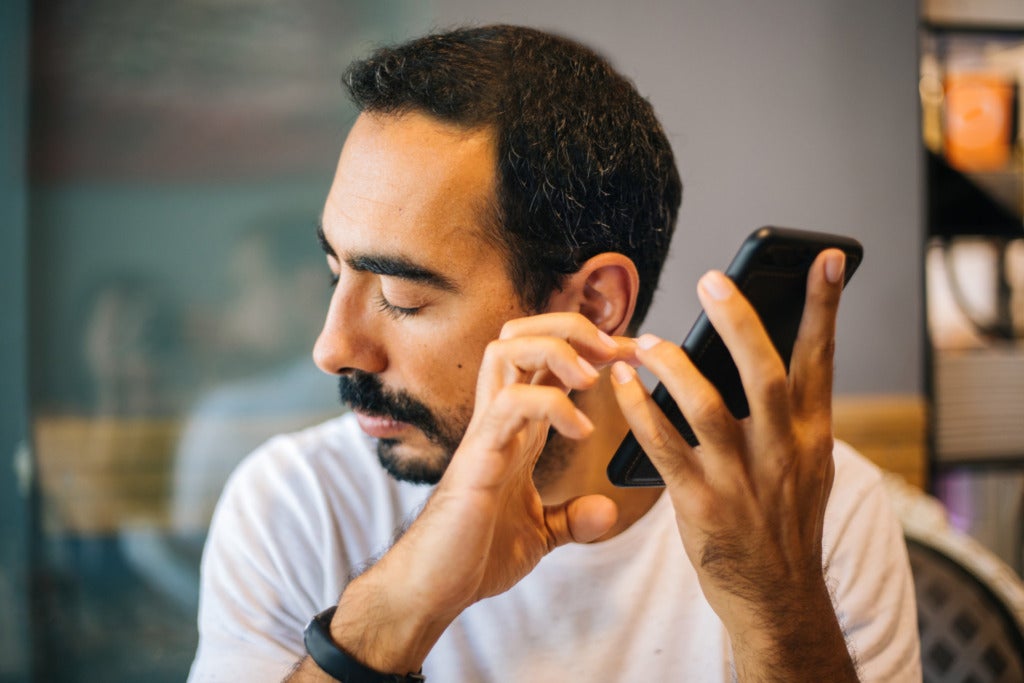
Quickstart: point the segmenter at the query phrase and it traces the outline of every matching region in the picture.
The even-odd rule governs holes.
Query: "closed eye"
[[[378,309],[396,319],[405,318],[417,314],[422,309],[419,307],[402,307],[391,304],[383,295],[379,295],[377,302]]]

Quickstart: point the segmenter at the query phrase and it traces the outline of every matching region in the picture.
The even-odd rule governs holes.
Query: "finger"
[[[755,427],[761,434],[772,436],[788,435],[790,428],[789,398],[786,368],[757,313],[728,277],[717,271],[710,271],[701,278],[698,285],[698,296],[710,321],[729,351],[739,373]]]
[[[791,394],[795,409],[802,415],[822,414],[824,418],[830,416],[834,369],[835,332],[838,308],[844,279],[845,256],[840,250],[830,249],[819,254],[809,271],[805,305],[790,365]]]
[[[612,366],[613,388],[616,399],[629,426],[637,440],[666,483],[671,486],[681,484],[685,479],[699,474],[700,470],[693,451],[650,396],[635,372],[627,363],[619,361]]]
[[[564,392],[554,387],[514,384],[505,387],[498,393],[493,402],[480,418],[478,429],[474,430],[475,436],[484,438],[491,448],[502,449],[509,445],[518,432],[531,423],[546,423],[568,438],[579,439],[590,435],[594,429],[593,423],[572,402]]]
[[[614,336],[612,338],[618,346],[618,351],[616,357],[606,363],[596,363],[595,365],[600,368],[605,365],[609,365],[620,360],[629,364],[633,367],[638,367],[640,363],[636,356],[637,346],[635,338]]]
[[[625,338],[613,338],[593,324],[588,318],[578,313],[561,312],[544,314],[511,320],[504,325],[498,339],[502,340],[523,337],[549,336],[563,339],[589,360],[599,364],[605,364],[620,356],[631,352],[630,342]]]
[[[640,362],[636,357],[637,344],[634,337],[611,337],[619,347],[615,356],[605,362],[595,361],[589,362],[580,355],[578,360],[584,364],[585,369],[589,374],[591,367],[595,370],[600,370],[620,360],[628,363],[634,367],[639,367]],[[564,386],[556,377],[545,371],[540,371],[532,378],[531,383],[562,387]]]
[[[638,340],[638,357],[646,368],[651,370],[668,391],[687,420],[701,444],[714,447],[704,450],[712,452],[731,453],[736,449],[740,436],[739,426],[714,385],[698,370],[689,357],[679,346],[662,340],[652,334],[644,334]]]
[[[616,504],[605,496],[595,494],[575,498],[558,505],[546,506],[544,510],[544,518],[549,540],[549,550],[570,542],[589,543],[608,533],[617,520],[618,512]]]
[[[478,399],[490,397],[506,385],[519,382],[540,383],[572,389],[586,389],[591,387],[599,377],[599,372],[566,341],[553,337],[519,337],[491,342],[486,349],[480,372],[478,388]]]

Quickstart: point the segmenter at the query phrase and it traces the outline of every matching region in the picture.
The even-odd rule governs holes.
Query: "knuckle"
[[[510,406],[525,405],[532,397],[543,397],[547,387],[530,385],[519,383],[512,383],[504,387],[502,392],[504,401],[507,401]]]
[[[787,396],[790,390],[789,377],[787,369],[778,353],[773,349],[772,353],[765,353],[750,361],[747,367],[741,369],[742,386],[749,397],[757,396],[774,400]]]
[[[720,517],[722,505],[720,496],[716,495],[714,491],[704,486],[696,486],[691,488],[681,505],[681,512],[684,520],[696,520],[701,523],[717,526],[717,517]]]
[[[569,342],[561,338],[549,337],[544,340],[548,351],[551,355],[563,356],[567,359],[575,360],[575,358],[578,354]]]
[[[842,290],[842,286],[828,286],[824,287],[813,287],[809,288],[808,296],[810,300],[816,304],[829,308],[837,308]]]
[[[744,338],[755,336],[764,325],[758,316],[748,304],[740,310],[736,312],[735,316],[729,320],[740,336]]]
[[[495,400],[503,414],[549,414],[561,408],[561,402],[569,402],[568,397],[561,391],[555,387],[543,385],[533,385],[514,383],[505,386],[500,390]]]
[[[810,449],[822,459],[831,460],[834,448],[834,437],[830,430],[821,430],[811,437]]]
[[[620,388],[619,392],[620,398],[620,402],[624,410],[628,414],[636,413],[643,409],[649,399],[647,395],[641,391],[624,392]]]
[[[485,346],[484,357],[486,359],[494,359],[500,357],[503,345],[503,343],[499,340],[492,340]]]
[[[689,416],[692,422],[696,424],[716,424],[723,421],[728,411],[724,403],[718,395],[704,395],[694,401]]]
[[[684,362],[685,352],[677,345],[664,339],[654,345],[649,347],[643,353],[645,354],[643,362],[653,369],[659,369],[663,372],[668,372],[679,367]]]
[[[783,371],[774,368],[761,374],[757,382],[756,391],[768,401],[774,403],[787,400],[789,391],[788,379]]]
[[[521,325],[520,319],[512,319],[504,323],[499,334],[499,340],[509,339],[516,336]]]
[[[569,522],[567,506],[553,511],[545,511],[544,516],[544,522],[547,532],[547,551],[553,550],[556,547],[570,541],[574,540],[571,530],[571,526]]]
[[[589,319],[578,311],[571,311],[563,314],[565,324],[577,329],[590,326],[594,326]]]
[[[527,393],[533,396],[535,400],[546,408],[550,408],[556,405],[562,399],[568,400],[565,394],[557,388],[549,385],[534,385],[530,386],[524,385],[520,385],[521,390],[519,400],[527,400]]]
[[[652,449],[660,453],[666,452],[670,450],[673,444],[674,438],[662,423],[655,423],[651,431],[648,436],[648,440]]]
[[[502,387],[495,395],[492,401],[492,413],[496,415],[507,415],[516,404],[520,402],[516,395],[518,385],[510,384]]]
[[[818,362],[831,366],[835,356],[836,342],[834,336],[830,335],[825,341],[816,347]]]

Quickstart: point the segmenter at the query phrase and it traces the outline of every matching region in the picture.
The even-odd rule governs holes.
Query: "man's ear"
[[[558,311],[579,312],[603,331],[611,335],[624,335],[633,316],[638,294],[639,278],[635,264],[625,255],[613,252],[606,252],[588,259],[579,270],[565,279],[561,290],[556,290],[549,300],[547,311]]]

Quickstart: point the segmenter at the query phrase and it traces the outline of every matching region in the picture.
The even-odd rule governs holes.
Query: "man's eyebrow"
[[[456,293],[460,290],[453,280],[435,271],[415,263],[407,258],[399,256],[366,254],[347,256],[344,261],[354,270],[369,272],[380,275],[395,277],[427,285],[446,292]]]
[[[346,264],[354,270],[385,276],[395,277],[427,285],[443,291],[455,293],[459,291],[458,285],[449,277],[416,263],[409,259],[401,256],[370,254],[358,254],[348,256],[344,259]],[[317,224],[316,235],[321,247],[326,254],[337,258],[337,254],[327,240],[321,224]]]

